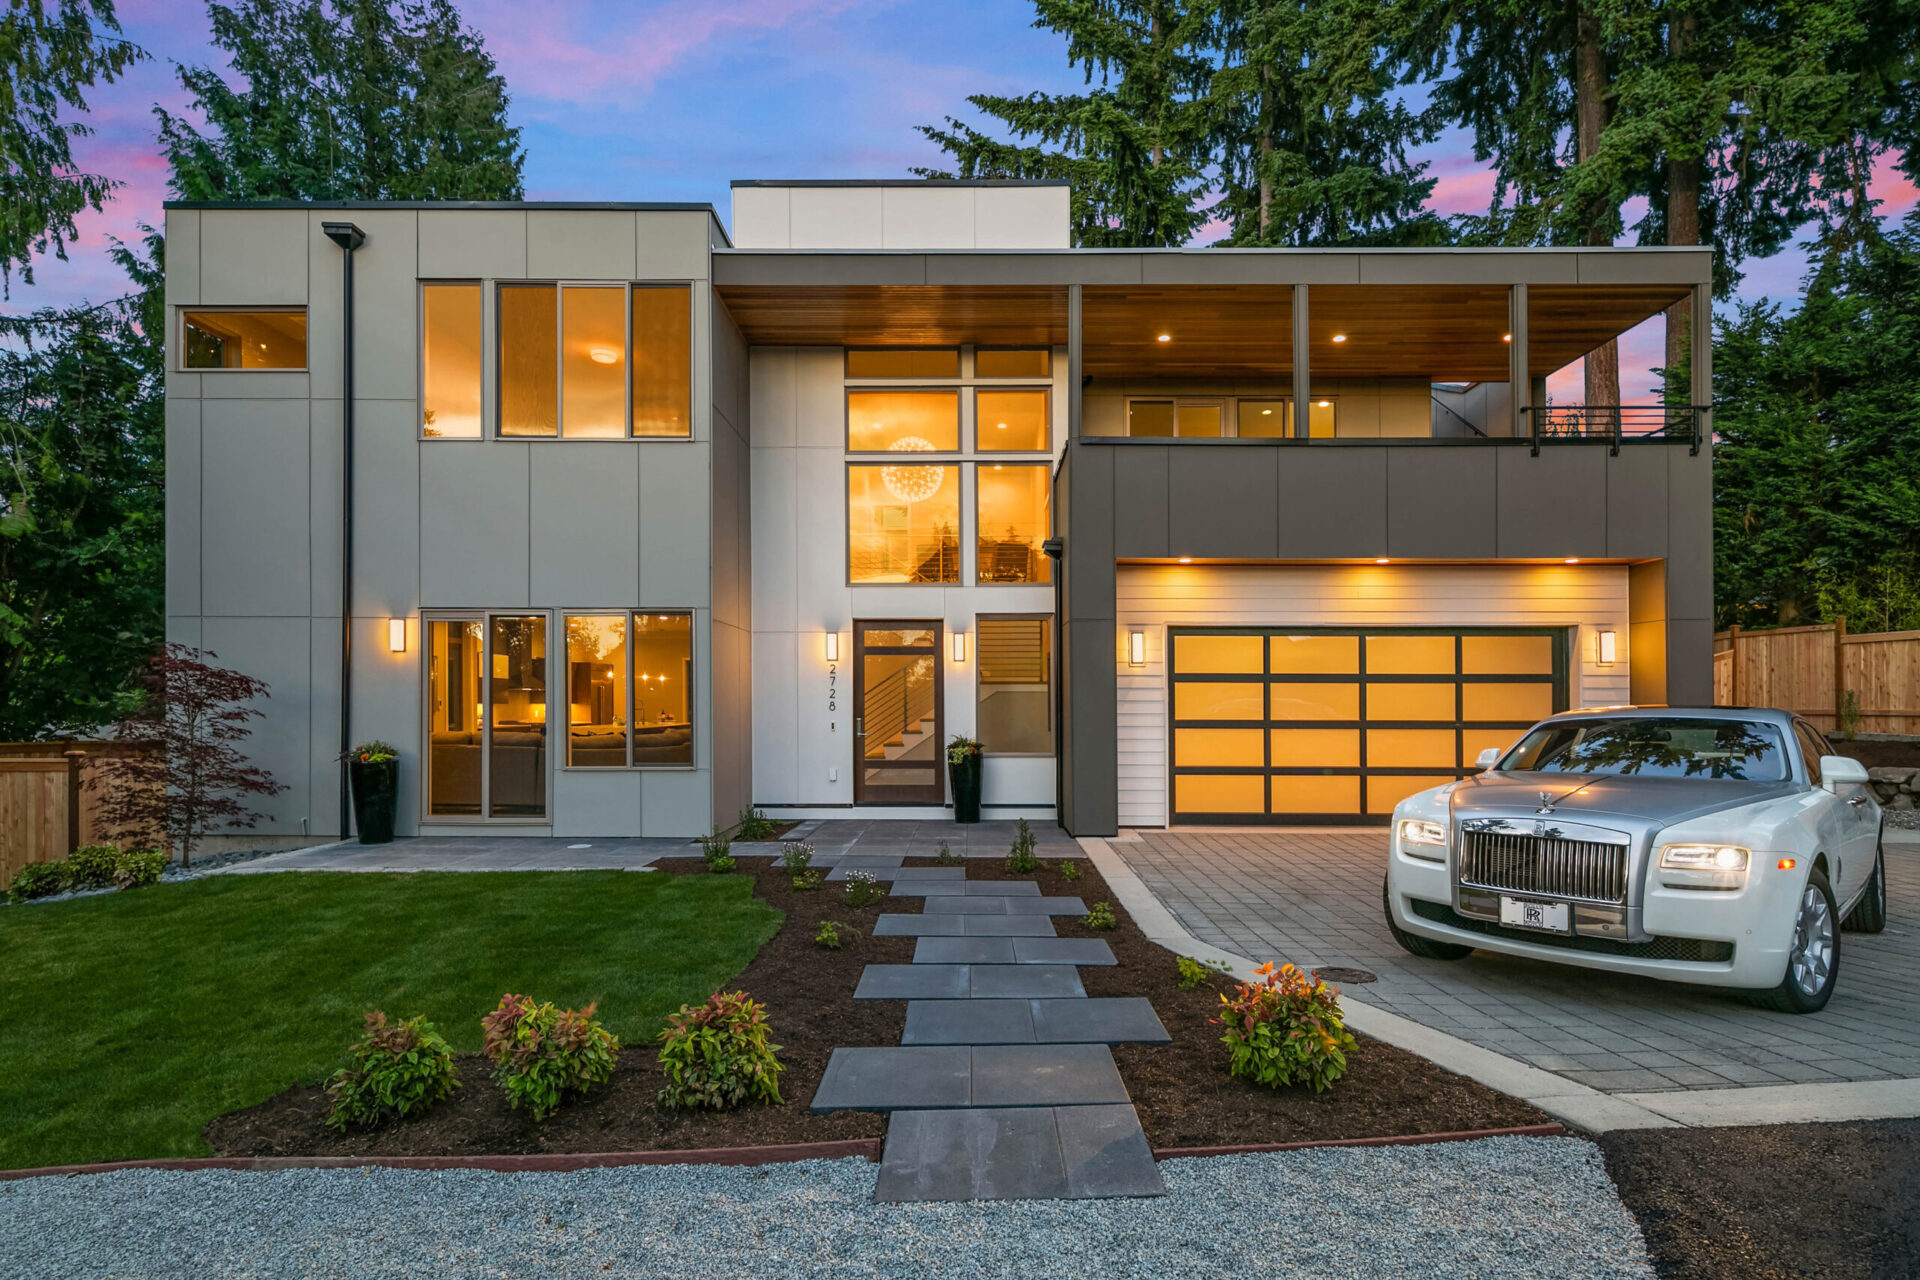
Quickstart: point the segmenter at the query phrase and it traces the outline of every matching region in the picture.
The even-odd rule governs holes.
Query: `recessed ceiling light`
[[[1316,402],[1317,407],[1330,407],[1331,403],[1330,400],[1323,399]]]
[[[1271,416],[1273,410],[1269,409],[1262,409],[1262,416]]]
[[[1003,430],[1007,429],[1007,424],[1003,422],[996,424],[997,429]]]
[[[613,349],[602,346],[594,346],[589,351],[590,359],[596,363],[605,365],[615,363],[618,359],[618,353]]]
[[[1332,343],[1344,343],[1347,339],[1347,335],[1343,333],[1337,333],[1331,336]]]
[[[993,471],[1001,471],[1003,468],[1002,464],[993,464]]]
[[[1156,340],[1160,342],[1170,342],[1171,335],[1167,333],[1162,333],[1158,335]]]
[[[1376,558],[1375,563],[1377,564],[1384,565],[1390,563],[1389,558],[1381,557],[1383,558]]]
[[[1179,563],[1184,564],[1191,564],[1193,561],[1191,557],[1179,557]]]
[[[1566,558],[1563,563],[1570,564],[1576,564],[1580,563],[1579,558]]]
[[[1512,333],[1507,333],[1503,335],[1503,342],[1512,342]]]

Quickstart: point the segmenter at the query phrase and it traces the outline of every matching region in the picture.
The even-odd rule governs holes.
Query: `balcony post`
[[[1690,326],[1690,400],[1692,407],[1692,452],[1697,454],[1702,442],[1711,440],[1712,422],[1713,386],[1711,309],[1712,289],[1711,284],[1699,284],[1692,289],[1692,310]]]
[[[1291,288],[1292,310],[1292,370],[1293,384],[1292,407],[1292,435],[1303,438],[1310,436],[1311,373],[1309,355],[1309,306],[1308,285],[1296,284]]]
[[[1537,454],[1539,444],[1537,426],[1532,420],[1538,415],[1528,413],[1532,390],[1528,372],[1527,337],[1527,285],[1514,283],[1509,290],[1509,383],[1512,414],[1511,434],[1518,436],[1532,435],[1534,450]]]

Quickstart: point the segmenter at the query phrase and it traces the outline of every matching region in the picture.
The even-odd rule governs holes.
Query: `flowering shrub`
[[[730,840],[723,834],[716,831],[713,835],[700,837],[701,855],[709,872],[718,874],[733,871],[736,860],[730,855]]]
[[[534,1004],[529,997],[505,993],[495,1011],[483,1018],[483,1053],[495,1066],[495,1074],[511,1107],[530,1109],[536,1122],[555,1112],[567,1092],[579,1093],[610,1078],[620,1042],[592,1017],[597,1006],[590,1003],[585,1009],[560,1011],[552,1003]]]
[[[1230,1050],[1229,1073],[1270,1088],[1305,1082],[1318,1094],[1346,1074],[1346,1054],[1356,1047],[1337,1002],[1337,989],[1317,979],[1310,981],[1291,963],[1276,970],[1270,962],[1255,971],[1261,982],[1237,984],[1235,991],[1221,995],[1222,1016],[1214,1021],[1226,1029],[1222,1040]]]
[[[880,901],[886,896],[886,892],[880,885],[875,874],[865,871],[855,870],[848,873],[843,899],[846,905],[857,908],[864,907]]]
[[[659,1062],[667,1077],[667,1085],[659,1092],[659,1101],[669,1107],[720,1110],[751,1101],[782,1105],[777,1077],[784,1069],[776,1057],[781,1047],[770,1043],[764,1005],[751,1000],[745,991],[715,993],[701,1006],[682,1006],[660,1034]]]
[[[352,1064],[338,1072],[325,1086],[334,1103],[327,1125],[338,1130],[370,1127],[389,1119],[398,1119],[445,1099],[460,1087],[450,1046],[421,1015],[390,1024],[384,1011],[367,1013],[364,1038],[351,1047]]]

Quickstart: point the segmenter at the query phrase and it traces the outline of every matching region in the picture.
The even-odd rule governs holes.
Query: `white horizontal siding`
[[[1575,628],[1569,695],[1573,706],[1615,705],[1629,701],[1628,574],[1626,565],[1552,565],[1446,566],[1120,566],[1117,579],[1115,656],[1117,673],[1118,813],[1120,826],[1164,827],[1168,823],[1166,629],[1171,626],[1381,626],[1529,626]],[[1135,627],[1147,632],[1147,663],[1139,669],[1126,665],[1126,636]],[[1598,631],[1616,631],[1617,661],[1604,667],[1597,663]]]

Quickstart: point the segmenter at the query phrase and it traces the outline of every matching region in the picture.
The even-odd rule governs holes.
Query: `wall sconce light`
[[[1598,634],[1598,662],[1603,665],[1611,665],[1617,661],[1617,633],[1613,630],[1601,630]]]
[[[1128,630],[1128,665],[1134,667],[1143,667],[1146,662],[1146,633],[1144,629],[1136,628]]]
[[[963,663],[966,659],[966,632],[957,630],[951,634],[950,652],[952,660],[956,663]]]
[[[840,637],[837,630],[824,633],[824,648],[825,660],[829,662],[838,662],[840,658]]]
[[[407,643],[407,624],[405,618],[389,618],[388,623],[388,642],[389,650],[394,653],[402,653],[406,651]]]

